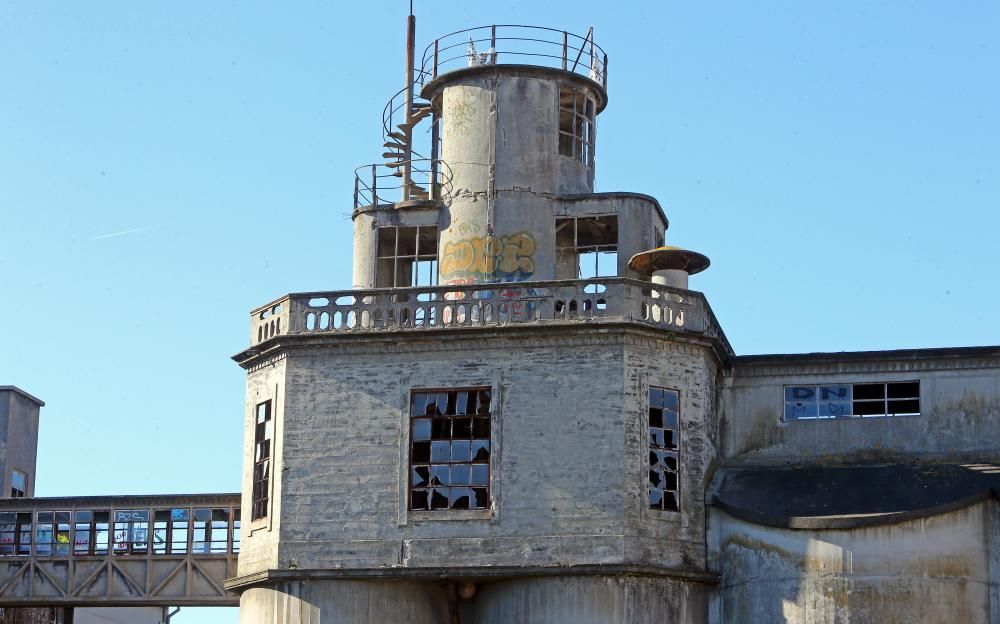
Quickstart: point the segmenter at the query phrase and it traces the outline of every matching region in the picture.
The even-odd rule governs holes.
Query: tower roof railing
[[[426,47],[422,55],[416,78],[422,85],[442,74],[467,66],[492,65],[505,63],[537,65],[564,69],[590,79],[606,90],[608,55],[594,40],[592,27],[584,36],[548,27],[508,24],[499,24],[470,28],[449,33],[436,39]]]
[[[385,163],[374,163],[360,166],[355,169],[354,209],[398,201],[389,197],[402,189],[405,183],[403,179],[398,173],[404,165],[408,165],[411,173],[410,185],[413,199],[441,199],[452,192],[452,172],[447,163],[440,159],[418,158],[394,163],[394,167],[391,173],[385,169]]]

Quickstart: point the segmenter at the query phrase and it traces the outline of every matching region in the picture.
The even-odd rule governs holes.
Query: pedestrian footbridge
[[[68,606],[238,606],[238,596],[224,589],[225,578],[235,577],[240,540],[240,494],[201,494],[193,495],[32,498],[0,499],[0,607]]]

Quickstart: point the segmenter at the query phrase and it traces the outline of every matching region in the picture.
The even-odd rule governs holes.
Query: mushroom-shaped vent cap
[[[691,275],[698,273],[709,267],[710,261],[708,257],[700,253],[674,246],[664,246],[654,249],[645,251],[635,255],[629,260],[629,268],[641,274],[652,275],[655,271],[666,270],[681,270]]]

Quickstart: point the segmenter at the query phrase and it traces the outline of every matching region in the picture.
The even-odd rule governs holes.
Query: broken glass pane
[[[662,508],[663,491],[655,488],[649,488],[649,503],[650,507],[659,509]]]
[[[663,415],[663,427],[676,430],[677,428],[677,424],[678,416],[676,411],[664,410]]]
[[[490,422],[488,418],[478,418],[473,420],[473,436],[479,438],[489,438],[490,432]]]
[[[471,457],[472,461],[488,461],[489,457],[489,440],[473,440],[471,443]]]
[[[432,490],[431,501],[431,509],[447,509],[449,504],[448,488],[436,488]]]
[[[428,498],[428,490],[412,490],[411,497],[411,509],[418,510],[425,510],[429,509]]]
[[[431,442],[415,442],[412,446],[411,462],[429,462],[431,458]]]
[[[663,413],[661,408],[651,406],[649,410],[649,427],[663,427]]]
[[[458,488],[451,488],[450,495],[450,509],[470,509],[471,489],[463,486]]]
[[[660,447],[664,447],[664,433],[662,428],[654,427],[649,427],[649,433],[650,445]]]
[[[450,470],[448,465],[432,465],[430,474],[431,476],[431,486],[450,485]]]
[[[479,509],[485,509],[487,505],[488,497],[486,488],[472,488],[474,500],[473,507]]]
[[[447,419],[434,419],[431,421],[431,427],[432,431],[431,436],[433,440],[445,440],[451,438],[451,421]]]
[[[677,501],[677,494],[674,492],[664,492],[664,509],[674,511],[678,511],[679,507]]]
[[[453,431],[452,438],[472,438],[472,419],[468,418],[456,418],[453,422]]]
[[[429,477],[429,470],[428,466],[414,466],[411,473],[411,486],[422,486],[427,484]]]

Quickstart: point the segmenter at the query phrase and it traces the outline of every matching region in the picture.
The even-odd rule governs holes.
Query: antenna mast
[[[404,123],[409,129],[404,133],[405,138],[403,173],[403,192],[402,196],[404,201],[410,199],[410,189],[412,177],[412,151],[413,129],[410,125],[413,109],[414,55],[415,57],[415,34],[416,20],[413,14],[413,2],[410,0],[410,12],[407,23],[406,62],[406,80],[404,114]]]

